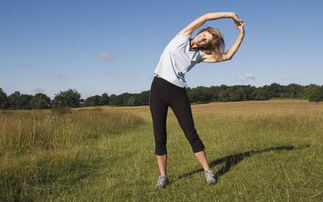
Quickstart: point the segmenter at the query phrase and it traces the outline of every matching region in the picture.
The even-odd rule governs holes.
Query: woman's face
[[[208,33],[210,32],[205,31],[199,34],[194,38],[196,46],[198,47],[196,48],[202,48],[204,47],[211,42],[213,38],[212,34]]]

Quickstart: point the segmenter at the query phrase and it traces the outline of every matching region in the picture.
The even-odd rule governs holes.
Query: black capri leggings
[[[151,87],[149,98],[150,109],[152,117],[153,125],[153,129],[155,140],[155,155],[162,155],[167,154],[166,142],[167,138],[166,125],[166,121],[168,106],[171,107],[185,135],[191,146],[194,153],[204,150],[204,145],[199,137],[195,128],[190,105],[185,89],[177,86],[167,81],[162,78],[155,76],[152,82]]]

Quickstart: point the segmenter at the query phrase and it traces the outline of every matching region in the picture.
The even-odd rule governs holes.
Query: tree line
[[[323,101],[323,85],[321,86],[314,84],[304,86],[297,84],[281,85],[277,83],[273,83],[270,85],[266,85],[262,87],[258,87],[247,85],[239,85],[229,86],[225,85],[208,87],[200,86],[193,88],[186,88],[187,95],[191,103],[201,104],[202,103],[236,101],[259,100],[266,100],[276,98],[307,99],[312,102],[316,102]],[[97,106],[107,105],[118,106],[130,106],[149,105],[149,95],[150,91],[144,91],[140,93],[123,93],[119,95],[103,93],[102,95],[97,95],[91,96],[85,99],[81,99],[81,95],[76,89],[69,89],[65,91],[60,91],[52,100],[45,93],[38,93],[34,95],[21,94],[18,90],[8,96],[0,87],[0,109],[44,109],[57,108],[74,107]]]

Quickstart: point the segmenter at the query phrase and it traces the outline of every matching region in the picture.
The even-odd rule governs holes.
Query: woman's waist
[[[182,83],[174,81],[173,82],[168,79],[161,76],[157,74],[154,76],[154,80],[156,80],[156,81],[159,85],[173,88],[184,89],[186,85],[185,83]]]

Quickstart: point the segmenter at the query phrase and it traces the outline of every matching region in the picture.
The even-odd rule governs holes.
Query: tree
[[[30,101],[30,103],[29,104],[32,109],[46,109],[51,108],[51,102],[50,98],[46,95],[42,93],[38,93],[34,95]]]
[[[101,97],[99,95],[95,95],[95,96],[88,97],[87,100],[86,98],[83,104],[85,106],[96,106],[100,105],[100,101]]]
[[[197,86],[199,87],[194,88],[189,91],[189,95],[188,95],[190,102],[203,103],[212,101],[212,97],[213,97],[211,93],[210,92],[207,87],[201,86]]]
[[[276,97],[280,97],[281,93],[282,95],[283,90],[281,85],[276,83],[273,83],[269,86],[264,86],[264,88],[266,91],[267,96],[270,98]]]
[[[0,90],[0,109],[8,109],[10,105],[9,106],[9,101],[7,95],[2,89],[1,87]]]
[[[100,98],[100,105],[108,105],[109,103],[110,98],[109,97],[107,93],[103,93]]]
[[[109,104],[112,105],[121,105],[121,101],[120,96],[118,96],[114,94],[113,93],[110,97],[110,101]]]
[[[22,94],[21,95],[19,91],[15,91],[15,92],[8,96],[8,98],[10,105],[10,109],[31,109],[31,107],[29,105],[31,98],[32,100],[32,95]]]
[[[255,91],[256,87],[248,85],[243,85],[245,86],[240,86],[240,87],[243,91],[244,92],[242,98],[242,100],[254,100],[253,92]]]
[[[9,95],[8,98],[10,105],[10,109],[19,109],[20,97],[21,95],[19,91],[15,91],[15,92]]]
[[[80,105],[81,99],[81,95],[77,91],[73,89],[70,89],[66,91],[60,91],[60,93],[56,95],[55,96],[53,100],[53,105],[55,108],[68,107],[79,107]]]
[[[323,101],[323,86],[320,87],[314,90],[310,96],[309,97],[309,101],[312,102],[316,102]]]
[[[230,88],[226,88],[228,89],[221,89],[219,92],[218,97],[219,101],[226,102],[226,101],[230,101],[229,96]]]
[[[135,96],[132,96],[128,98],[127,104],[128,106],[132,106],[136,105],[136,100]]]
[[[266,94],[266,90],[264,88],[260,87],[256,89],[253,91],[253,96],[255,100],[268,100],[268,95]]]
[[[320,88],[321,87],[315,84],[311,84],[306,86],[305,86],[303,94],[303,98],[309,99],[311,95],[315,93],[316,90]]]
[[[136,105],[148,105],[149,103],[149,95],[150,91],[142,91],[141,93],[136,96]]]
[[[236,88],[236,89],[233,87],[234,88],[230,88],[229,95],[229,100],[232,101],[241,101],[244,96],[245,98],[244,91],[240,88]]]
[[[30,102],[33,96],[32,95],[22,94],[20,97],[20,102],[19,109],[31,109]]]
[[[187,92],[188,97],[190,102],[195,102],[195,104],[198,100],[198,90],[197,92],[196,88],[193,88],[188,91]]]
[[[286,97],[296,98],[300,98],[303,94],[304,90],[304,87],[298,84],[292,84],[294,83],[287,85],[286,88]]]
[[[120,98],[120,104],[118,105],[123,105],[123,106],[127,105],[128,100],[132,95],[129,93],[123,93],[117,96],[121,97]]]
[[[212,87],[208,88],[208,93],[210,94],[212,102],[213,101],[217,101],[218,99],[218,95],[220,91],[220,88],[219,87],[211,86]]]

